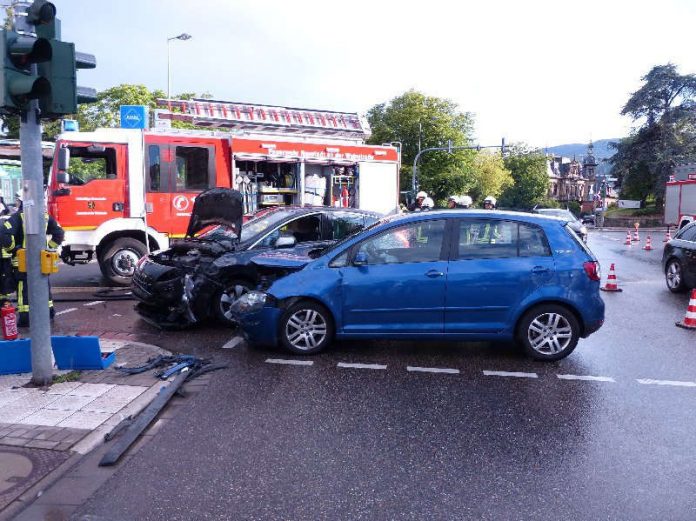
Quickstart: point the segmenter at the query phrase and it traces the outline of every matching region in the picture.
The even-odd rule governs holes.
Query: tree
[[[530,149],[524,145],[519,144],[512,147],[512,151],[504,160],[505,167],[511,172],[514,183],[505,190],[501,196],[499,206],[522,209],[531,208],[545,200],[548,193],[549,181],[547,170],[547,159],[539,150]]]
[[[476,154],[474,158],[474,185],[469,187],[467,192],[475,201],[479,201],[490,195],[497,197],[506,189],[512,186],[514,182],[511,172],[506,168],[504,160],[500,152],[492,152],[484,150]]]
[[[460,112],[456,104],[449,100],[433,97],[411,90],[387,103],[377,104],[368,111],[367,117],[372,129],[372,135],[369,142],[373,144],[400,142],[402,155],[401,186],[405,189],[410,189],[413,162],[419,150],[432,147],[445,147],[450,139],[453,146],[464,146],[468,144],[472,131],[473,119],[471,114]],[[430,193],[436,200],[443,201],[450,195],[466,193],[470,188],[476,185],[473,162],[475,151],[457,151],[451,154],[444,152],[429,152],[422,155],[418,164],[418,176],[419,186]]]
[[[696,151],[696,74],[681,75],[672,63],[653,67],[642,79],[643,85],[629,99],[621,112],[640,124],[629,138],[624,139],[616,145],[617,153],[612,160],[612,174],[622,178],[624,188],[633,191],[637,190],[643,200],[647,197],[644,186],[650,186],[650,192],[655,194],[658,208],[662,206],[665,185],[675,163],[692,158]]]

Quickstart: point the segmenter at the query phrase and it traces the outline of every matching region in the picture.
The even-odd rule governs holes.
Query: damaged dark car
[[[165,329],[183,328],[213,318],[227,325],[236,325],[230,306],[243,294],[265,281],[263,268],[250,262],[254,257],[270,250],[282,249],[292,254],[314,256],[332,244],[359,231],[377,221],[380,214],[351,208],[311,207],[279,207],[269,210],[242,224],[243,203],[241,194],[233,189],[215,188],[200,194],[196,199],[185,238],[173,242],[168,250],[154,252],[140,259],[136,266],[132,284],[133,294],[139,301],[135,308],[139,315],[149,323]],[[272,274],[273,278],[283,275],[274,270]]]

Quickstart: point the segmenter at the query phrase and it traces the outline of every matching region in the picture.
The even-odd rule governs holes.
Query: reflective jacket
[[[16,251],[21,248],[26,248],[26,239],[23,212],[17,212],[4,221],[0,230],[0,245],[3,257],[11,255],[13,265],[17,266]],[[63,242],[64,236],[64,231],[53,217],[46,213],[46,226],[47,248],[54,249]]]

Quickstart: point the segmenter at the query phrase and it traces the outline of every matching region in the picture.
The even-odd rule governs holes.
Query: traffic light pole
[[[46,217],[43,184],[43,173],[41,143],[41,128],[37,100],[31,100],[28,109],[22,113],[20,127],[20,140],[23,181],[23,214],[26,248],[27,278],[26,282],[28,292],[32,366],[32,383],[40,387],[52,383],[52,357],[49,309],[49,295],[48,276],[41,273],[41,251],[46,248]]]

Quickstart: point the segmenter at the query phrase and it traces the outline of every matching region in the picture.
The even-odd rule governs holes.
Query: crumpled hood
[[[251,260],[252,263],[261,266],[269,268],[274,268],[298,270],[301,269],[313,260],[309,256],[288,252],[275,251],[258,255]]]
[[[243,219],[243,201],[242,196],[238,191],[227,188],[213,188],[199,194],[195,200],[186,236],[190,238],[208,226],[219,224],[233,228],[236,234],[240,235]]]

